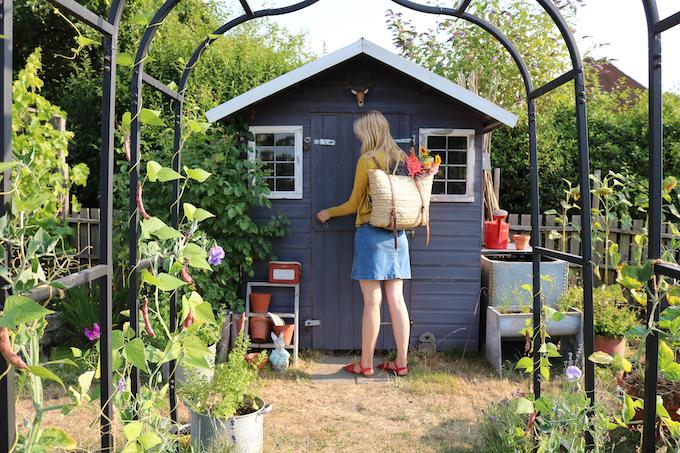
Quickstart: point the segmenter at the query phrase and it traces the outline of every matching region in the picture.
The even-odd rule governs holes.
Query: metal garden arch
[[[479,26],[493,36],[510,53],[522,76],[527,94],[530,151],[533,282],[534,325],[540,323],[540,258],[544,256],[563,259],[583,268],[585,350],[587,355],[593,351],[592,254],[590,216],[584,216],[581,232],[583,256],[554,251],[541,246],[538,224],[540,214],[535,113],[535,99],[570,81],[574,81],[576,105],[575,113],[578,137],[580,186],[589,188],[589,164],[584,75],[582,63],[575,40],[559,11],[550,0],[537,0],[559,29],[570,54],[572,69],[542,87],[534,88],[527,67],[515,46],[497,28],[480,18],[466,12],[472,0],[463,0],[457,8],[434,7],[407,0],[391,0],[399,5],[419,12],[457,17]],[[111,334],[111,286],[112,271],[111,238],[113,155],[113,139],[115,118],[116,58],[117,36],[125,0],[114,0],[106,20],[72,0],[47,0],[53,4],[103,34],[104,67],[103,74],[101,172],[100,204],[103,226],[100,231],[100,263],[92,268],[62,279],[67,288],[97,280],[101,289],[101,348],[106,352],[101,355],[101,396],[103,403],[101,419],[101,444],[104,451],[114,447],[110,425],[112,410],[108,401],[112,391],[110,338]],[[138,262],[137,247],[139,221],[135,200],[135,191],[139,178],[140,125],[138,115],[141,109],[143,84],[147,84],[174,101],[174,150],[172,165],[177,172],[181,166],[180,144],[184,94],[189,77],[203,52],[216,38],[209,37],[197,47],[184,69],[177,91],[171,89],[143,71],[144,60],[157,29],[180,0],[167,0],[157,12],[143,35],[133,66],[132,90],[131,161],[135,163],[130,174],[130,262],[139,269],[143,264]],[[680,23],[680,12],[660,21],[655,0],[642,0],[647,18],[649,46],[650,151],[649,182],[650,206],[649,259],[660,258],[661,242],[662,119],[661,114],[661,33]],[[0,52],[3,68],[0,96],[3,111],[2,162],[11,161],[12,6],[12,0],[0,0],[2,15],[0,19],[0,35],[4,36]],[[658,337],[650,336],[647,341],[646,387],[645,392],[646,410],[643,448],[645,452],[654,452],[656,382]],[[0,421],[0,451],[9,451],[15,440],[14,378],[11,372],[0,381]],[[304,0],[286,7],[253,11],[246,0],[239,0],[245,13],[215,30],[214,35],[223,34],[240,24],[257,18],[286,14],[306,8],[320,0]],[[138,301],[137,296],[138,276],[134,271],[131,280],[130,304],[131,324],[137,326]],[[594,402],[594,365],[585,361],[585,381],[587,394]],[[0,214],[9,212],[10,177],[7,171],[2,182],[3,197]],[[658,274],[680,279],[680,269],[673,265],[657,264],[654,271]],[[176,227],[179,220],[179,185],[175,180],[173,187],[172,223]],[[171,417],[176,420],[176,402],[173,372],[170,378],[170,401]],[[583,212],[590,212],[590,197],[581,197],[580,206]],[[135,369],[131,377],[133,391],[139,390],[139,373]],[[171,325],[175,324],[177,314],[175,304],[171,303]],[[540,396],[540,378],[535,376],[534,392]],[[45,293],[34,293],[35,300],[45,300]],[[6,363],[0,357],[0,368],[5,369]],[[6,295],[0,292],[0,305]]]

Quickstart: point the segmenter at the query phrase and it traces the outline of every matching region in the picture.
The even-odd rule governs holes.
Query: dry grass
[[[273,404],[274,410],[265,420],[265,452],[371,452],[381,450],[395,452],[473,452],[478,414],[490,403],[503,399],[522,384],[518,380],[499,379],[482,359],[441,354],[431,356],[417,355],[412,357],[411,376],[382,383],[321,383],[310,381],[308,372],[323,357],[322,353],[305,353],[299,367],[281,376],[265,372],[261,392],[263,399]],[[71,434],[85,451],[94,450],[99,442],[98,425],[89,426],[97,417],[96,409],[82,408],[67,416],[51,413],[43,426],[58,426]],[[25,416],[31,412],[30,401],[22,400],[19,404],[19,413]],[[188,421],[188,413],[182,408],[180,415],[182,421]],[[116,429],[117,439],[121,439],[120,431]],[[55,403],[59,400],[53,397],[50,403]]]

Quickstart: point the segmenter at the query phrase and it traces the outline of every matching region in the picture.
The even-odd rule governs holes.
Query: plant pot
[[[594,338],[594,351],[599,351],[604,352],[612,356],[616,354],[623,356],[625,355],[626,347],[626,341],[625,337],[609,337],[597,335]]]
[[[259,343],[263,343],[269,340],[271,328],[271,324],[269,318],[265,317],[256,316],[250,318],[249,322],[250,328],[250,337],[253,342]]]
[[[516,234],[512,236],[515,246],[516,250],[524,250],[528,248],[528,246],[530,239],[530,235]]]
[[[269,306],[271,299],[271,293],[250,293],[250,308],[251,312],[260,313],[264,313],[268,312]]]
[[[295,324],[288,324],[281,326],[273,326],[273,331],[276,336],[283,332],[284,336],[284,344],[287,346],[292,343],[293,336],[295,329]]]
[[[261,399],[257,398],[256,400],[261,409],[249,414],[225,418],[218,418],[196,413],[189,408],[191,419],[191,444],[195,451],[233,451],[239,453],[262,453],[263,447],[264,415],[272,411],[272,406],[264,403]]]
[[[260,353],[256,352],[252,352],[250,353],[246,353],[245,356],[246,361],[251,364],[255,363],[259,358],[260,357]],[[257,368],[262,369],[267,365],[268,361],[268,356],[265,356],[264,360],[262,362],[259,366],[260,367]]]

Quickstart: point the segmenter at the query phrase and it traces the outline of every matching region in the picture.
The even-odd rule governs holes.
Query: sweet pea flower
[[[125,387],[125,378],[120,378],[117,385],[117,389],[119,393],[122,393],[124,391]]]
[[[87,328],[84,329],[84,334],[91,342],[100,338],[100,333],[101,333],[99,324],[98,323],[94,323],[92,328],[91,330]]]
[[[208,263],[211,265],[217,265],[221,264],[222,260],[225,256],[225,252],[221,246],[214,246],[209,250],[208,257]]]
[[[582,375],[582,371],[576,366],[570,365],[572,366],[567,367],[566,371],[566,375],[569,382],[575,382],[579,380],[581,380],[580,379]]]

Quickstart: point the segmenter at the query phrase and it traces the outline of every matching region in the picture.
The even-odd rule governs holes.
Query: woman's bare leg
[[[362,292],[364,301],[362,320],[362,343],[361,366],[365,368],[373,366],[373,358],[380,326],[380,309],[382,297],[381,286],[380,281],[372,280],[361,280],[359,281]]]
[[[397,366],[401,368],[407,366],[407,359],[410,331],[410,321],[403,293],[403,280],[398,279],[385,281],[385,291],[394,335],[397,348],[397,357],[395,361]]]

